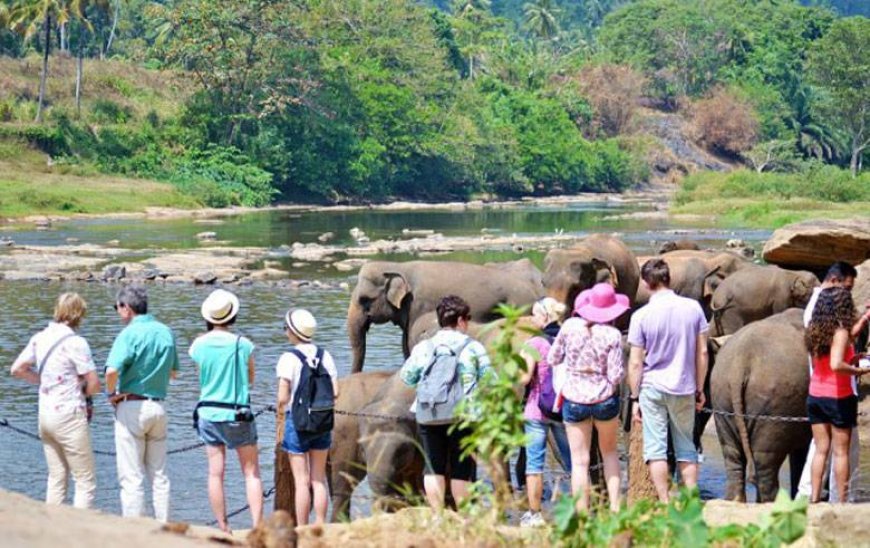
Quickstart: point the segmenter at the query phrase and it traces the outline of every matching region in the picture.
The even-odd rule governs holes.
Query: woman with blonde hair
[[[69,476],[75,479],[74,507],[93,508],[96,486],[93,455],[88,425],[88,406],[85,398],[100,391],[100,384],[87,340],[75,333],[88,310],[86,303],[77,293],[64,293],[57,298],[52,320],[46,328],[34,335],[12,365],[11,374],[39,386],[39,432],[42,440],[48,471],[46,502],[50,504],[63,504],[66,500]]]

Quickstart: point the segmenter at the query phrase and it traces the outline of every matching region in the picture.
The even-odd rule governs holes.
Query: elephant
[[[672,240],[664,242],[659,249],[659,254],[663,254],[679,250],[700,250],[698,244],[689,240],[682,239],[676,241]]]
[[[710,300],[718,284],[735,272],[752,264],[739,255],[726,251],[720,252],[679,250],[666,253],[658,257],[665,261],[669,266],[671,277],[670,288],[679,295],[698,301],[708,318],[710,311]],[[635,309],[648,303],[650,294],[645,284],[641,283],[638,288],[635,300]],[[639,266],[646,262],[647,258],[638,258]]]
[[[779,488],[778,473],[785,459],[789,457],[791,477],[791,495],[795,495],[811,438],[811,430],[807,422],[753,419],[742,415],[763,415],[789,417],[806,417],[806,403],[809,381],[808,356],[804,346],[803,310],[792,308],[768,318],[749,324],[730,337],[718,353],[710,379],[711,404],[727,474],[726,499],[744,502],[747,476],[757,489],[759,503],[773,501]],[[736,413],[735,417],[717,412]]]
[[[713,294],[710,305],[713,319],[711,332],[712,336],[731,335],[746,325],[793,307],[804,308],[812,295],[813,291],[820,283],[813,273],[806,271],[792,271],[773,266],[753,266],[736,272],[722,281]]]
[[[574,298],[582,291],[600,282],[608,281],[614,285],[619,293],[626,294],[632,301],[636,295],[640,277],[640,272],[634,253],[621,241],[613,236],[602,234],[594,234],[567,248],[550,250],[546,255],[543,283],[548,295],[567,305],[570,311],[573,307]]]
[[[403,330],[403,352],[406,357],[410,354],[409,333],[417,319],[426,313],[433,311],[441,298],[450,294],[459,295],[470,305],[472,321],[484,322],[496,319],[495,306],[503,302],[516,306],[530,305],[543,296],[544,288],[539,282],[540,273],[529,260],[523,260],[505,264],[485,266],[456,262],[413,261],[404,263],[388,262],[371,262],[364,265],[359,272],[357,284],[352,294],[347,317],[347,326],[353,352],[352,373],[361,371],[365,360],[367,331],[371,325],[392,322]]]
[[[349,516],[350,500],[355,487],[365,475],[364,457],[360,440],[360,428],[363,418],[336,412],[333,433],[334,442],[329,450],[327,464],[327,473],[332,503],[332,521],[336,522],[345,519]],[[370,401],[385,382],[393,373],[389,371],[358,372],[338,380],[339,396],[334,404],[337,411],[357,412]]]

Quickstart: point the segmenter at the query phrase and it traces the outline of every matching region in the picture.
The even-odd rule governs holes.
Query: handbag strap
[[[41,385],[41,376],[44,368],[49,358],[53,353],[65,340],[75,336],[75,333],[68,333],[59,338],[49,349],[45,356],[38,366],[38,375]]]

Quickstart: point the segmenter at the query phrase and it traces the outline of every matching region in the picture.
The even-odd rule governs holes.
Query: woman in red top
[[[812,462],[812,487],[811,502],[818,502],[820,498],[822,481],[830,448],[833,444],[833,468],[841,503],[848,499],[849,445],[852,430],[857,424],[857,399],[852,389],[852,376],[868,373],[870,369],[862,369],[856,366],[858,358],[854,351],[850,332],[856,321],[856,313],[851,293],[843,288],[835,287],[822,291],[805,334],[805,342],[812,359],[813,367],[807,402],[808,415],[817,449]]]

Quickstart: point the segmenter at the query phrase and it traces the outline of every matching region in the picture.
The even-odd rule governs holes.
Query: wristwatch
[[[639,402],[639,396],[635,396],[629,395],[629,401],[634,402]]]

